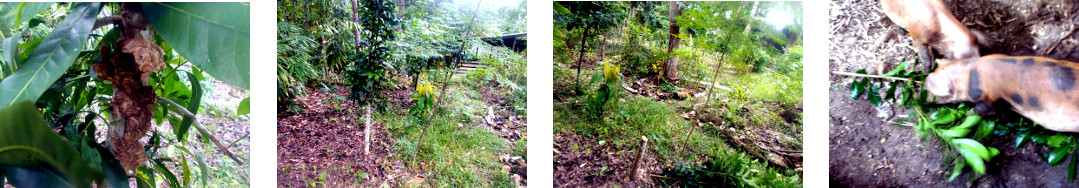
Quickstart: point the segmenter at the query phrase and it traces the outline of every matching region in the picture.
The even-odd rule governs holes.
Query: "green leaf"
[[[889,89],[886,91],[884,99],[887,100],[895,101],[895,96],[896,98],[895,91],[898,89],[896,88],[900,87],[898,80],[897,81],[891,82]]]
[[[953,139],[952,143],[958,145],[959,150],[964,151],[968,151],[976,155],[982,159],[986,161],[990,160],[989,150],[980,143],[975,140],[964,138]]]
[[[250,80],[250,10],[249,3],[234,2],[222,3],[187,2],[175,2],[171,3],[144,3],[144,14],[153,25],[160,36],[180,54],[201,69],[207,72],[214,77],[234,86],[245,88],[249,88]]]
[[[142,188],[149,188],[156,187],[156,184],[155,175],[152,170],[148,168],[144,165],[145,166],[141,166],[137,169],[136,180],[137,187]]]
[[[122,167],[121,162],[116,159],[114,155],[112,155],[110,150],[95,143],[91,145],[97,150],[101,157],[102,165],[101,163],[102,170],[107,176],[104,182],[107,183],[108,187],[121,188],[125,188],[129,187],[129,178],[124,168]],[[91,129],[86,131],[89,133],[92,133]]]
[[[33,28],[41,24],[45,23],[45,21],[39,18],[33,18],[35,19],[31,19],[28,24],[28,28]]]
[[[46,168],[50,174],[55,176],[66,177],[66,183],[76,187],[89,187],[90,180],[101,180],[105,176],[85,162],[71,144],[59,135],[52,131],[51,127],[46,123],[32,102],[24,101],[0,110],[0,125],[0,162],[0,166],[9,166],[23,168]]]
[[[24,62],[37,47],[45,38],[37,38],[39,39],[35,39],[28,41],[26,41],[21,44],[19,44],[19,48],[21,49],[18,55],[18,62]]]
[[[1059,133],[1057,133],[1057,134],[1050,137],[1049,138],[1047,144],[1048,145],[1055,148],[1060,147],[1061,147],[1061,143],[1065,141],[1068,137]]]
[[[553,9],[557,12],[563,14],[569,15],[572,14],[569,10],[557,2],[553,2]]]
[[[191,177],[191,171],[187,160],[185,155],[180,153],[179,157],[181,160],[180,166],[182,167],[182,178],[183,180],[182,185],[186,185],[185,186],[190,184],[192,180]]]
[[[868,100],[876,106],[880,106],[882,103],[882,99],[879,93],[878,94],[879,90],[880,87],[871,83],[865,82],[869,84],[870,89],[867,91],[868,95]],[[869,80],[864,80],[867,81]]]
[[[199,81],[194,75],[195,74],[189,72],[188,78],[191,85],[191,98],[190,98],[186,108],[187,110],[195,115],[198,115],[198,110],[201,104],[201,100],[203,92],[201,85]],[[179,126],[176,130],[176,136],[181,142],[185,142],[188,134],[189,130],[196,119],[187,116],[183,116],[183,118]]]
[[[207,167],[206,164],[205,160],[202,158],[200,154],[194,153],[189,150],[185,147],[181,145],[177,145],[176,149],[177,148],[191,156],[192,156],[196,159],[198,166],[199,164],[201,184],[202,187],[206,187],[206,184],[209,180],[208,173],[210,172]]]
[[[8,179],[8,183],[16,187],[72,187],[73,185],[68,182],[60,175],[55,174],[42,167],[30,167],[26,168],[20,167],[0,166],[0,178],[6,177]]]
[[[977,131],[974,136],[974,139],[980,139],[985,137],[989,135],[995,128],[996,121],[980,121]]]
[[[905,69],[907,64],[910,62],[908,61],[902,63],[894,69],[891,71],[881,76],[889,77],[894,75]]]
[[[168,160],[166,159],[159,158],[157,159],[150,160],[153,162],[154,166],[154,170],[161,174],[165,177],[166,183],[167,183],[172,187],[181,187],[179,183],[179,182],[174,174],[166,168],[168,166],[164,165],[163,161]]]
[[[99,3],[77,3],[75,8],[68,15],[41,43],[34,51],[23,65],[11,75],[0,82],[0,108],[6,107],[18,101],[27,100],[36,101],[41,94],[64,73],[73,62],[86,41],[100,8]]]
[[[979,155],[970,150],[964,149],[959,149],[959,153],[962,155],[966,162],[974,171],[978,173],[983,174],[985,173],[985,167],[984,162],[980,157],[979,159]]]
[[[951,174],[947,180],[948,182],[952,181],[960,175],[962,174],[964,168],[966,163],[961,161],[957,161],[953,162],[955,163],[952,174]]]
[[[1074,182],[1076,175],[1077,162],[1078,164],[1079,162],[1079,155],[1073,154],[1072,155],[1071,162],[1069,163],[1068,172],[1068,178],[1070,182]]]
[[[1014,147],[1015,148],[1017,149],[1018,148],[1026,142],[1030,140],[1029,134],[1030,136],[1030,131],[1023,131],[1025,132],[1020,132],[1017,136],[1015,143],[1016,143]]]
[[[1070,152],[1071,148],[1067,147],[1057,147],[1050,153],[1047,160],[1048,160],[1049,164],[1056,166],[1062,163],[1064,158],[1067,157]]]
[[[248,98],[244,98],[240,103],[237,108],[237,116],[246,115],[250,113],[250,97],[246,97]]]
[[[17,27],[37,14],[51,6],[54,3],[48,2],[7,2],[5,3],[0,3],[0,28],[0,34],[6,36],[10,34],[11,29],[17,28]]]
[[[964,137],[972,130],[968,129],[964,129],[957,127],[953,127],[953,128],[945,130],[940,131],[939,135],[943,136],[947,136],[949,137],[956,138]]]
[[[932,115],[933,120],[934,119],[933,123],[936,125],[951,125],[955,122],[958,117],[959,116],[954,113],[954,110],[948,109],[941,109]]]
[[[21,32],[17,32],[9,38],[3,40],[3,57],[5,63],[2,68],[3,70],[4,76],[10,75],[18,66],[17,62],[20,60],[18,51],[19,41],[21,37]]]
[[[977,125],[977,123],[981,121],[981,116],[975,115],[973,115],[966,118],[965,118],[963,123],[958,126],[952,128],[967,129],[969,129],[975,125]]]
[[[866,86],[869,82],[868,78],[864,78],[860,81],[853,81],[851,85],[851,91],[852,99],[857,99],[862,93],[866,92]]]

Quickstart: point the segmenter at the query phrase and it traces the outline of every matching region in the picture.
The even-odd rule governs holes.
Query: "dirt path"
[[[849,92],[850,78],[832,75],[830,81],[830,147],[829,157],[831,186],[876,187],[953,187],[968,186],[965,182],[970,179],[969,171],[952,182],[945,181],[951,163],[944,156],[936,140],[921,141],[913,127],[898,125],[894,123],[910,112],[887,101],[878,108],[865,99],[852,100]],[[992,1],[977,0],[973,1],[948,1],[954,14],[965,24],[994,38],[992,49],[982,49],[982,54],[1000,53],[1012,55],[1038,55],[1072,61],[1079,60],[1079,53],[1075,49],[1079,42],[1075,35],[1065,36],[1076,21],[1074,2],[1061,3],[1047,0],[1014,0]],[[887,31],[900,29],[886,18],[876,1],[832,1],[830,16],[829,71],[853,72],[861,68],[875,74],[883,61],[885,71],[902,62],[913,60],[916,56],[904,31],[898,37],[887,40],[879,46],[872,46]],[[1013,186],[1018,187],[1056,187],[1077,185],[1067,181],[1066,164],[1055,167],[1047,164],[1039,155],[1049,153],[1035,144],[1027,144],[1017,150],[1013,148],[1014,135],[993,138],[986,145],[1001,149],[1001,154],[988,163],[988,174],[974,181],[972,186],[983,187]],[[927,71],[929,65],[924,63],[915,70]],[[1073,18],[1065,18],[1063,11],[1069,9]]]
[[[486,88],[486,90],[481,90],[482,95],[481,101],[484,101],[487,107],[485,115],[480,118],[484,125],[488,127],[490,131],[504,139],[510,147],[509,151],[516,150],[514,142],[524,139],[527,125],[527,121],[526,117],[517,115],[512,105],[512,101],[505,96],[506,90]],[[523,186],[527,185],[527,158],[524,156],[518,156],[511,153],[499,153],[499,161],[504,165],[503,170],[508,168],[513,180],[517,182],[518,185]]]

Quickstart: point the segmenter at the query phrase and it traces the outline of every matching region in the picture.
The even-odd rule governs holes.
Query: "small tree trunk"
[[[366,113],[364,117],[365,123],[364,134],[365,142],[364,149],[364,153],[365,159],[368,155],[369,157],[369,153],[371,142],[371,134],[373,126],[372,122],[371,121],[371,108],[369,103],[368,103],[365,108]]]
[[[667,80],[672,82],[681,79],[678,75],[678,56],[673,55],[674,51],[678,49],[680,40],[678,36],[680,33],[680,28],[675,18],[680,15],[682,10],[679,6],[679,2],[675,1],[671,1],[670,4],[669,23],[669,27],[668,46],[667,53],[672,55],[668,57],[667,61],[664,68],[665,70],[665,77]]]
[[[580,81],[580,72],[582,64],[583,60],[584,61],[583,57],[585,50],[585,43],[587,39],[589,29],[586,27],[584,31],[581,35],[581,42],[579,48],[579,58],[577,59],[577,63],[576,84],[579,85]]]

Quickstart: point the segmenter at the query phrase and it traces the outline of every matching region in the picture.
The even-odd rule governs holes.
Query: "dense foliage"
[[[766,158],[759,146],[745,145],[745,137],[758,138],[746,132],[767,130],[781,133],[772,138],[778,147],[794,150],[801,149],[800,102],[802,98],[802,39],[801,4],[795,2],[554,2],[554,67],[555,133],[573,134],[577,136],[555,140],[594,139],[621,149],[637,147],[637,137],[646,136],[650,141],[646,154],[654,152],[659,164],[667,167],[663,173],[652,175],[654,181],[674,186],[783,186],[799,184],[801,174],[798,168]],[[580,150],[588,154],[607,147],[589,147]],[[566,173],[569,179],[580,174],[574,170],[555,172]],[[575,153],[563,151],[560,157],[577,158]],[[778,14],[778,18],[789,22],[783,23],[768,21]],[[587,164],[567,169],[588,169]],[[556,143],[576,146],[580,143]]]
[[[0,126],[0,178],[17,187],[89,187],[93,184],[109,187],[129,187],[129,178],[134,178],[137,187],[155,187],[162,184],[172,187],[218,184],[247,185],[246,150],[235,154],[210,132],[220,125],[202,125],[199,120],[212,114],[242,121],[249,110],[245,99],[228,105],[232,111],[220,112],[220,107],[207,102],[212,95],[234,97],[215,89],[234,87],[245,90],[249,85],[249,8],[247,3],[0,3],[0,38],[4,38],[1,50],[5,56],[0,59],[2,76],[0,98],[0,120],[11,122]],[[213,87],[216,83],[224,82],[231,86]],[[149,137],[145,146],[138,141]],[[207,160],[218,160],[210,165]]]
[[[346,118],[334,118],[329,122],[301,122],[328,124],[344,121],[358,123],[348,125],[366,138],[393,140],[388,143],[370,143],[373,156],[384,157],[375,151],[376,147],[391,146],[384,163],[367,163],[360,165],[386,171],[353,172],[358,177],[348,185],[367,186],[372,182],[395,186],[411,185],[392,177],[414,176],[418,173],[428,175],[427,183],[436,186],[465,186],[472,187],[513,186],[510,172],[499,171],[497,154],[506,153],[514,147],[515,156],[522,155],[527,143],[519,136],[500,136],[500,130],[487,128],[494,126],[511,127],[506,132],[523,132],[526,107],[527,75],[526,51],[515,43],[505,44],[503,40],[526,41],[527,10],[525,1],[506,2],[502,1],[385,0],[359,1],[337,0],[302,1],[278,0],[278,93],[279,123],[284,116],[301,118],[328,113]],[[341,108],[336,103],[332,112],[311,113],[316,105],[306,99],[320,97],[311,93],[339,91],[349,89],[349,100],[357,104],[355,108]],[[295,171],[278,174],[301,182],[290,181],[280,184],[333,185],[324,175],[309,178],[302,173],[326,173],[324,169],[301,163],[286,167]],[[497,122],[485,121],[501,115],[513,116],[516,122],[503,117]],[[345,99],[333,92],[326,104]],[[336,139],[305,137],[301,140]],[[504,109],[515,113],[500,113]],[[333,158],[328,160],[354,160]],[[354,118],[361,121],[342,120]]]

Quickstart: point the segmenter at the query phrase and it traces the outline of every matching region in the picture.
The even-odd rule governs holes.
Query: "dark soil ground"
[[[393,148],[395,141],[378,120],[374,120],[370,152],[368,156],[364,155],[363,112],[354,110],[359,109],[354,102],[347,99],[349,92],[347,87],[339,86],[328,92],[321,89],[309,89],[307,95],[301,97],[297,103],[302,106],[303,112],[281,114],[278,118],[278,187],[369,187],[405,185],[414,179],[414,173],[405,168],[406,161],[394,160],[393,156],[397,155]],[[512,101],[504,97],[507,91],[498,89],[477,89],[482,95],[481,100],[487,104],[484,117],[475,117],[493,121],[479,120],[489,129],[510,143],[523,139],[527,121],[525,116],[518,116],[513,112]],[[387,98],[387,109],[398,110],[403,113],[412,106],[411,97],[413,89],[403,80],[396,89],[384,91],[383,95]],[[500,160],[519,185],[525,186],[527,181],[527,160],[522,156],[514,156],[508,153],[499,154]]]
[[[631,181],[628,176],[637,154],[637,145],[625,145],[618,147],[613,144],[597,144],[600,139],[589,137],[582,137],[569,131],[555,132],[554,149],[554,154],[557,158],[555,162],[554,184],[558,187],[615,187],[619,186],[632,187],[655,187],[654,183],[648,177],[641,181]],[[663,170],[653,155],[645,155],[641,165],[646,170],[647,174],[660,174]]]
[[[388,156],[393,155],[391,148],[395,144],[380,123],[374,123],[374,130],[379,130],[372,133],[372,142],[369,155],[364,156],[363,112],[352,112],[358,109],[355,103],[343,98],[348,96],[348,88],[339,87],[328,93],[320,89],[308,90],[308,94],[299,100],[306,110],[300,114],[285,115],[278,118],[278,186],[319,186],[338,187],[351,186],[370,187],[398,181],[407,174],[385,168],[398,169],[403,163],[399,161],[387,161]],[[357,171],[368,174],[364,178],[377,181],[363,181],[359,184],[344,184],[355,182]]]
[[[921,140],[913,127],[895,124],[910,112],[906,109],[888,101],[878,107],[864,99],[852,100],[849,90],[851,79],[833,74],[830,80],[830,185],[835,186],[866,187],[957,187],[966,186],[989,187],[1065,187],[1078,185],[1067,180],[1067,164],[1053,167],[1039,156],[1050,152],[1035,144],[1026,144],[1018,149],[1014,148],[1014,135],[992,138],[986,145],[1000,149],[1001,153],[988,164],[987,174],[973,181],[972,185],[965,184],[970,178],[969,170],[954,181],[946,182],[946,175],[950,172],[951,161],[939,147],[940,143],[934,139]],[[1073,33],[1079,18],[1075,15],[1079,4],[1073,1],[1035,0],[970,1],[946,0],[955,16],[970,28],[984,32],[993,39],[991,48],[982,50],[982,54],[1034,55],[1079,62],[1079,54],[1075,47],[1079,45],[1079,38]],[[849,72],[864,69],[875,75],[880,67],[888,71],[903,61],[912,61],[916,56],[906,32],[891,22],[881,10],[877,1],[832,1],[830,13],[829,71]],[[893,38],[877,43],[888,31],[900,32]],[[916,70],[927,71],[929,65],[923,62]]]

